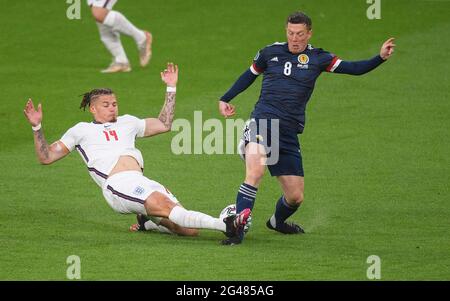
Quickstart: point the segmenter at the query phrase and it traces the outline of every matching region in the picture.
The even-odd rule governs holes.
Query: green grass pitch
[[[81,278],[86,280],[366,280],[367,256],[376,255],[381,258],[381,280],[450,280],[450,119],[449,84],[450,20],[448,16],[450,1],[400,0],[382,0],[381,20],[369,20],[365,14],[369,4],[364,0],[307,0],[303,1],[235,0],[220,1],[190,0],[119,1],[115,7],[139,27],[149,29],[154,35],[153,58],[148,68],[139,68],[137,50],[131,38],[121,37],[133,67],[132,73],[107,75],[98,72],[110,63],[109,55],[99,39],[97,29],[85,1],[81,1],[81,20],[67,20],[66,1],[2,1],[0,24],[0,170],[0,280],[66,280],[66,257],[77,254],[81,260]],[[44,104],[43,128],[48,142],[53,142],[78,121],[90,121],[90,114],[78,109],[81,93],[96,87],[110,86],[118,96],[121,112],[143,117],[157,116],[164,100],[164,86],[158,75],[169,60],[180,66],[176,117],[193,121],[194,111],[202,111],[203,119],[218,118],[217,100],[249,65],[257,50],[276,41],[285,41],[284,24],[286,15],[297,9],[306,11],[313,19],[313,45],[332,51],[345,60],[365,59],[376,54],[384,40],[391,36],[396,37],[397,50],[391,60],[371,73],[360,77],[326,74],[320,77],[307,110],[307,128],[300,138],[306,176],[305,203],[292,219],[305,227],[307,235],[285,236],[265,229],[265,223],[281,193],[278,182],[266,174],[258,193],[251,230],[243,244],[235,247],[219,246],[223,234],[204,230],[198,238],[187,238],[151,233],[129,233],[128,226],[135,221],[135,216],[115,214],[108,206],[99,189],[90,178],[78,153],[50,166],[39,166],[35,156],[31,130],[22,113],[27,97]],[[146,163],[145,175],[168,186],[186,207],[217,216],[222,208],[234,201],[236,192],[244,177],[244,166],[237,155],[173,155],[170,148],[173,133],[137,141]],[[258,96],[261,78],[232,102],[237,106],[237,118],[247,119]]]

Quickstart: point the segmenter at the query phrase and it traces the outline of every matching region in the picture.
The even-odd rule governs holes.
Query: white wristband
[[[167,92],[176,92],[176,87],[167,86],[166,91]]]
[[[35,131],[37,131],[41,129],[41,123],[40,123],[36,126],[32,126],[32,130]]]

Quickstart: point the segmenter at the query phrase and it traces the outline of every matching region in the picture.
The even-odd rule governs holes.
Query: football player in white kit
[[[147,31],[139,29],[132,24],[124,15],[117,11],[112,10],[113,6],[116,4],[117,0],[86,0],[91,9],[92,14],[96,21],[99,31],[101,40],[113,57],[113,61],[109,67],[101,71],[103,73],[126,72],[131,71],[131,67],[120,39],[120,34],[124,34],[132,37],[135,41],[139,50],[140,64],[143,68],[147,65],[151,57],[152,34]]]
[[[197,235],[197,229],[211,229],[224,232],[229,237],[235,235],[246,223],[250,214],[249,210],[223,220],[198,212],[184,209],[173,195],[162,185],[145,177],[143,173],[144,163],[141,153],[135,146],[135,137],[148,137],[170,131],[174,115],[176,92],[176,84],[178,80],[178,67],[172,63],[168,63],[167,68],[161,74],[161,78],[167,85],[165,101],[158,118],[150,118],[142,119],[129,115],[118,116],[118,108],[116,96],[110,89],[95,89],[85,94],[80,108],[88,107],[93,116],[93,122],[80,122],[68,130],[60,139],[49,146],[44,138],[41,122],[43,117],[41,103],[36,110],[31,99],[29,99],[23,112],[33,128],[35,149],[40,164],[50,164],[68,155],[72,150],[76,149],[82,158],[92,178],[102,189],[104,197],[111,208],[119,213],[125,214],[129,213],[136,214],[140,217],[146,217],[141,226],[148,230],[156,229],[162,232],[170,232],[182,235]]]

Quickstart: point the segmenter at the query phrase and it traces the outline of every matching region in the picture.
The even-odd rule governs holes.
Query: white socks
[[[116,63],[121,63],[128,64],[128,59],[125,52],[121,42],[119,33],[115,32],[109,26],[96,22],[99,30],[101,40],[112,55]]]
[[[142,46],[146,41],[146,37],[145,32],[135,27],[124,15],[119,12],[115,11],[110,11],[105,18],[103,24],[109,26],[113,31],[121,33],[132,37],[135,41],[138,46]]]
[[[224,222],[218,218],[215,218],[200,212],[194,211],[189,211],[180,206],[175,206],[172,210],[169,215],[169,219],[180,226],[189,228],[204,229],[209,229],[216,230],[224,232],[226,231],[226,226]]]

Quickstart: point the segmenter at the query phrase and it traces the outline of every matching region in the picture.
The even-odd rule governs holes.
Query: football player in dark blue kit
[[[274,213],[266,223],[268,228],[285,234],[295,234],[304,233],[302,227],[286,220],[297,211],[303,201],[304,191],[304,176],[300,146],[297,135],[303,132],[305,125],[305,109],[314,89],[315,82],[322,72],[330,72],[354,75],[362,75],[379,66],[393,54],[395,45],[393,38],[388,39],[382,46],[379,54],[368,60],[356,61],[343,61],[335,55],[320,48],[316,48],[307,43],[312,35],[312,23],[310,18],[302,12],[295,12],[288,16],[286,24],[287,43],[275,43],[264,48],[258,52],[250,68],[245,71],[219,101],[219,112],[226,117],[234,115],[235,107],[228,102],[251,85],[259,74],[263,74],[261,93],[244,131],[243,140],[243,154],[246,166],[246,178],[239,188],[236,200],[236,209],[237,213],[247,208],[253,208],[258,187],[267,166],[271,175],[276,176],[280,183],[283,194],[277,202]],[[243,230],[235,236],[221,242],[225,245],[240,244],[245,236]],[[274,153],[278,154],[275,160],[271,160]],[[277,148],[275,153],[273,148],[275,144]]]

